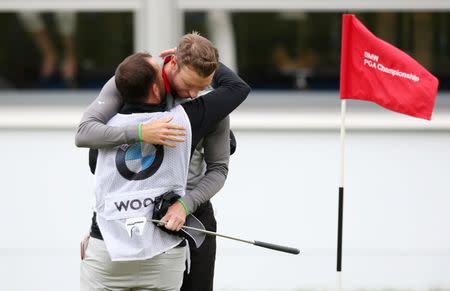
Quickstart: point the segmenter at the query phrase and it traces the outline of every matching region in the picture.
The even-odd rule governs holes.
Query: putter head
[[[183,228],[180,230],[183,234],[182,236],[189,239],[193,241],[196,246],[196,248],[199,248],[205,240],[206,234],[198,231],[185,228],[181,227]],[[194,215],[191,214],[186,217],[185,226],[192,227],[201,230],[206,230],[204,226],[201,221],[194,216]],[[151,219],[150,221],[154,223],[159,227],[162,227],[166,224],[160,220],[156,219]]]
[[[205,239],[206,235],[205,233],[193,230],[187,229],[182,228],[182,230],[187,236],[193,240],[196,246],[197,249],[201,246]],[[191,214],[186,217],[186,220],[185,225],[191,227],[197,228],[198,229],[205,230],[205,228],[201,221],[197,219],[194,215]]]
[[[128,234],[130,237],[131,238],[133,234],[140,235],[144,234],[143,233],[144,228],[147,222],[147,218],[145,217],[136,217],[134,218],[128,218],[126,221],[126,227]]]

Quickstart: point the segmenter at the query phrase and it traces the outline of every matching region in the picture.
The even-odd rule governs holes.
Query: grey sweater
[[[228,172],[228,166],[230,154],[229,131],[229,116],[219,123],[215,130],[206,136],[198,145],[192,156],[189,171],[187,190],[184,200],[192,213],[203,203],[207,201],[217,193],[224,185]],[[93,148],[110,147],[125,144],[130,144],[138,142],[138,131],[136,126],[124,127],[125,128],[107,126],[106,124],[120,109],[122,105],[122,99],[116,87],[114,77],[112,77],[105,85],[102,89],[99,95],[90,105],[84,114],[78,128],[75,140],[77,147],[84,147]]]

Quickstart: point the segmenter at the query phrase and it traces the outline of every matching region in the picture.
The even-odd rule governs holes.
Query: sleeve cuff
[[[190,209],[183,198],[184,197],[180,197],[178,200],[182,205],[186,213],[186,215],[189,215],[191,213],[190,210]]]
[[[190,196],[188,195],[186,195],[182,197],[182,199],[189,212],[190,213],[196,212],[195,211],[194,206],[194,202]]]

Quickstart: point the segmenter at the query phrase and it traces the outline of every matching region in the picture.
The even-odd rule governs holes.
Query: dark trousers
[[[216,237],[214,236],[206,235],[205,240],[198,250],[193,243],[189,244],[191,256],[191,262],[190,271],[189,275],[185,270],[181,291],[213,291],[213,282],[215,261],[216,249]],[[193,214],[202,222],[207,230],[216,231],[217,227],[213,211],[212,204],[208,201],[200,206]]]

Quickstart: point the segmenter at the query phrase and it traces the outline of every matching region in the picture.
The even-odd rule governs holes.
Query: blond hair
[[[209,40],[201,36],[198,32],[192,31],[194,32],[184,35],[181,39],[177,49],[177,59],[179,67],[187,66],[196,72],[200,77],[209,77],[218,67],[219,56],[217,48]]]

